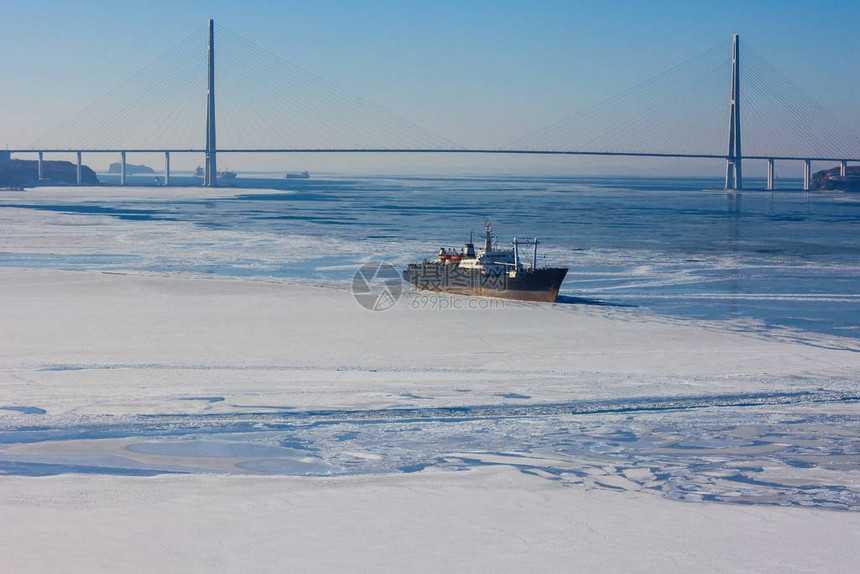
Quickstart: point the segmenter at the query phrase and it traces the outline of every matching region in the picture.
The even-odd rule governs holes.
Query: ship
[[[488,220],[485,224],[485,235],[483,249],[476,250],[470,233],[469,241],[462,250],[440,248],[437,258],[409,264],[403,273],[403,279],[418,289],[466,295],[543,302],[555,302],[562,283],[567,273],[567,268],[537,267],[537,248],[539,243],[538,239],[512,240],[510,249],[502,248],[492,233],[492,225]],[[531,261],[524,261],[520,256],[519,246],[531,247]]]
[[[306,179],[310,178],[308,170],[300,172],[286,172],[285,178],[290,179]]]

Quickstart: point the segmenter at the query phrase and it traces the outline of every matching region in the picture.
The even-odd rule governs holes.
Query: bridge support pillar
[[[766,190],[774,190],[774,161],[771,157],[767,161],[767,181]]]
[[[803,162],[803,188],[806,192],[810,189],[811,179],[811,160],[805,159]]]
[[[125,186],[126,184],[126,152],[122,150],[121,155],[120,178],[120,185]]]
[[[40,180],[44,179],[43,164],[43,152],[38,152],[37,169],[37,179]]]
[[[170,152],[165,151],[165,174],[164,185],[166,186],[170,185]]]
[[[842,177],[846,177],[847,175],[847,161],[845,160],[841,160],[840,163],[840,176]]]
[[[742,189],[741,163],[740,159],[735,160],[729,159],[727,161],[726,174],[725,189],[738,190]]]
[[[76,184],[81,186],[82,182],[82,152],[78,151],[76,154],[77,165],[76,166]]]

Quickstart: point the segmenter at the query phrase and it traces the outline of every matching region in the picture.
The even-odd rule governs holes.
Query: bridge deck
[[[519,155],[565,155],[588,156],[641,157],[676,158],[707,159],[728,159],[728,155],[704,154],[588,151],[560,150],[475,149],[426,149],[414,148],[410,149],[384,148],[268,148],[264,149],[218,149],[216,153],[423,153],[446,154],[496,154]],[[206,153],[204,148],[154,149],[9,149],[9,153],[156,153]],[[798,161],[810,160],[817,161],[841,161],[860,162],[860,158],[832,157],[774,156],[757,155],[759,156],[743,156],[742,159],[751,160],[763,160]]]

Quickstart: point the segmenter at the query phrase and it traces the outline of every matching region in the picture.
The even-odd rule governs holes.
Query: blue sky
[[[860,127],[860,78],[856,72],[860,47],[860,2],[747,1],[695,2],[641,1],[585,2],[445,1],[427,2],[227,1],[97,1],[1,0],[0,33],[5,47],[0,75],[2,115],[0,145],[24,146],[146,65],[212,18],[232,31],[362,97],[457,141],[474,132],[501,144],[620,92],[738,33],[786,75],[858,131]]]

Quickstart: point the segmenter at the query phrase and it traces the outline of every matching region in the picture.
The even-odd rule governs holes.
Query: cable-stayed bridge
[[[768,189],[773,189],[775,161],[803,162],[805,190],[810,187],[811,161],[838,162],[844,177],[849,162],[860,162],[860,137],[735,36],[731,41],[717,45],[657,76],[599,104],[501,146],[465,147],[359,98],[212,22],[201,28],[143,70],[35,142],[8,152],[38,154],[39,178],[45,153],[76,153],[80,183],[83,154],[118,154],[121,161],[121,185],[126,183],[126,160],[129,153],[164,153],[166,185],[170,183],[170,154],[201,154],[205,157],[203,185],[217,186],[218,153],[397,153],[555,155],[653,157],[725,160],[727,189],[743,188],[743,159],[766,161]]]

